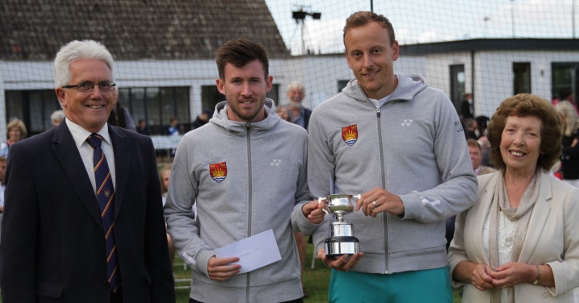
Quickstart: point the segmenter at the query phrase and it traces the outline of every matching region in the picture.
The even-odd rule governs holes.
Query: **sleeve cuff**
[[[207,266],[208,268],[208,260],[216,254],[213,250],[202,250],[198,255],[196,259],[196,263],[195,265],[198,271],[203,273],[204,274],[208,277],[209,277],[208,271]]]

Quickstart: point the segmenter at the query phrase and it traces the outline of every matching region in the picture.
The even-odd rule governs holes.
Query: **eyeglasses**
[[[66,89],[71,88],[75,88],[80,92],[92,92],[94,88],[95,85],[98,85],[101,92],[109,92],[113,90],[116,85],[115,83],[111,82],[105,81],[98,83],[94,83],[90,81],[86,81],[76,85],[69,85],[63,86],[61,87]]]

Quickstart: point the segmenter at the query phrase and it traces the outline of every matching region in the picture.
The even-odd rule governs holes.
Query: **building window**
[[[182,134],[190,129],[189,91],[189,87],[146,87],[144,88],[119,88],[119,102],[128,109],[136,123],[140,119],[146,120],[152,135],[162,135],[166,134],[170,119],[174,117],[178,119]]]
[[[272,84],[272,88],[271,88],[270,92],[267,93],[266,96],[274,101],[277,106],[279,103],[279,84]]]
[[[202,109],[209,109],[214,110],[216,104],[222,101],[226,100],[225,96],[221,94],[218,90],[216,85],[206,85],[201,87],[202,101]]]
[[[346,87],[349,81],[350,80],[338,80],[337,85],[337,89],[338,87],[337,93],[340,93],[343,89],[344,88]]]
[[[552,99],[565,100],[570,101],[574,103],[577,101],[575,97],[579,91],[579,61],[574,63],[552,63]]]
[[[531,64],[528,62],[513,62],[513,89],[514,89],[513,93],[514,95],[522,93],[531,93]]]
[[[458,113],[460,108],[462,100],[465,94],[465,68],[463,63],[458,65],[449,65],[450,71],[450,97]]]

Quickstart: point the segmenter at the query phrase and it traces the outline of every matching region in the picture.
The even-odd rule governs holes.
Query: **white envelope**
[[[242,265],[239,273],[249,272],[262,267],[281,260],[281,257],[277,243],[272,228],[263,232],[230,244],[215,250],[216,256],[218,258],[238,257],[240,258],[239,262],[233,263]]]

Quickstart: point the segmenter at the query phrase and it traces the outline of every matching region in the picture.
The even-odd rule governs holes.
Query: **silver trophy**
[[[326,254],[333,257],[345,254],[351,255],[359,252],[359,241],[353,234],[352,224],[345,222],[344,215],[353,212],[357,200],[361,198],[361,195],[333,194],[326,197],[318,198],[318,203],[326,202],[327,208],[322,209],[328,214],[333,214],[336,221],[331,223],[331,237],[325,240],[325,246]]]

